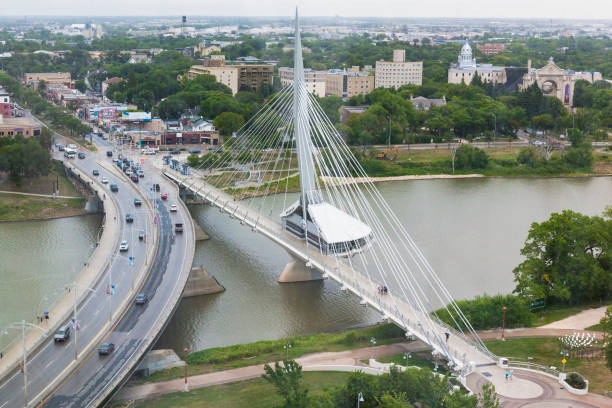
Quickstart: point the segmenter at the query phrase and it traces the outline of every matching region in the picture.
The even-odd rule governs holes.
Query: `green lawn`
[[[499,356],[518,359],[527,361],[527,357],[532,357],[532,362],[546,366],[562,367],[560,351],[561,351],[557,338],[523,338],[521,339],[507,339],[506,341],[496,340],[484,342],[490,351]],[[606,367],[605,360],[600,358],[579,358],[570,356],[565,368],[566,372],[576,371],[589,380],[589,391],[601,394],[607,390],[612,390],[612,372]]]
[[[137,402],[133,407],[162,408],[168,408],[172,407],[189,408],[203,407],[212,408],[268,408],[282,402],[274,387],[261,378],[244,381],[196,389],[187,393],[179,392]],[[349,373],[339,372],[304,372],[303,383],[310,393],[314,393],[346,383]]]
[[[85,198],[66,199],[38,197],[0,193],[0,221],[12,221],[34,219],[42,219],[80,215],[85,214]]]
[[[423,368],[427,368],[433,371],[435,367],[434,361],[425,357],[431,357],[431,352],[427,352],[425,353],[411,353],[408,359],[405,358],[405,354],[403,353],[380,358],[376,360],[382,363],[395,363],[396,365],[409,366],[414,366]],[[440,366],[437,371],[444,374],[447,374],[447,371]]]

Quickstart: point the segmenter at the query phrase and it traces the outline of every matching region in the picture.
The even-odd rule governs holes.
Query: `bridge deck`
[[[362,302],[369,304],[378,310],[387,318],[406,330],[408,334],[412,334],[428,344],[437,351],[451,359],[466,373],[472,370],[469,363],[472,362],[476,365],[489,364],[495,362],[495,357],[486,350],[482,350],[466,336],[439,322],[435,322],[411,305],[409,301],[391,293],[384,295],[378,294],[377,283],[373,282],[365,275],[344,260],[331,255],[322,255],[316,247],[306,245],[306,242],[283,230],[279,223],[255,211],[226,193],[205,182],[198,174],[185,176],[172,169],[164,169],[164,174],[171,179],[230,216],[249,226],[253,231],[264,235],[284,248],[290,253],[306,262],[323,273],[325,277],[330,277],[361,298]],[[450,334],[447,342],[446,333]]]

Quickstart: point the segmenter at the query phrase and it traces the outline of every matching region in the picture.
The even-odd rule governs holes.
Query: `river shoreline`
[[[0,224],[5,223],[33,222],[36,221],[48,221],[53,220],[70,218],[86,216],[101,215],[105,212],[102,211],[90,212],[83,210],[83,212],[74,214],[61,215],[46,217],[39,217],[22,219],[12,220],[0,220]]]

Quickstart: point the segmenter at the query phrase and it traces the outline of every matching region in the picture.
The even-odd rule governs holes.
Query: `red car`
[[[168,198],[168,194],[166,193],[162,193],[161,196],[162,199],[165,200]]]

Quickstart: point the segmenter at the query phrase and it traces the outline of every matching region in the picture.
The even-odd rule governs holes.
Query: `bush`
[[[584,146],[586,147],[569,148],[565,156],[565,161],[571,166],[577,168],[591,168],[593,161],[592,149],[588,146]]]
[[[503,307],[506,306],[505,327],[509,328],[522,327],[528,327],[532,325],[534,317],[530,311],[527,300],[522,299],[517,296],[511,295],[503,295],[489,296],[485,294],[484,296],[479,296],[471,300],[463,300],[457,301],[457,304],[473,327],[477,330],[497,328],[502,326],[503,312]],[[457,327],[451,316],[446,308],[441,308],[435,312],[441,320],[453,327]],[[453,317],[459,322],[457,316]]]
[[[586,383],[583,377],[578,373],[573,372],[568,374],[565,381],[572,387],[578,389],[585,389],[586,387]]]
[[[486,153],[482,149],[468,145],[461,145],[456,151],[455,163],[455,167],[460,170],[483,169],[487,167],[488,163],[488,157]]]

